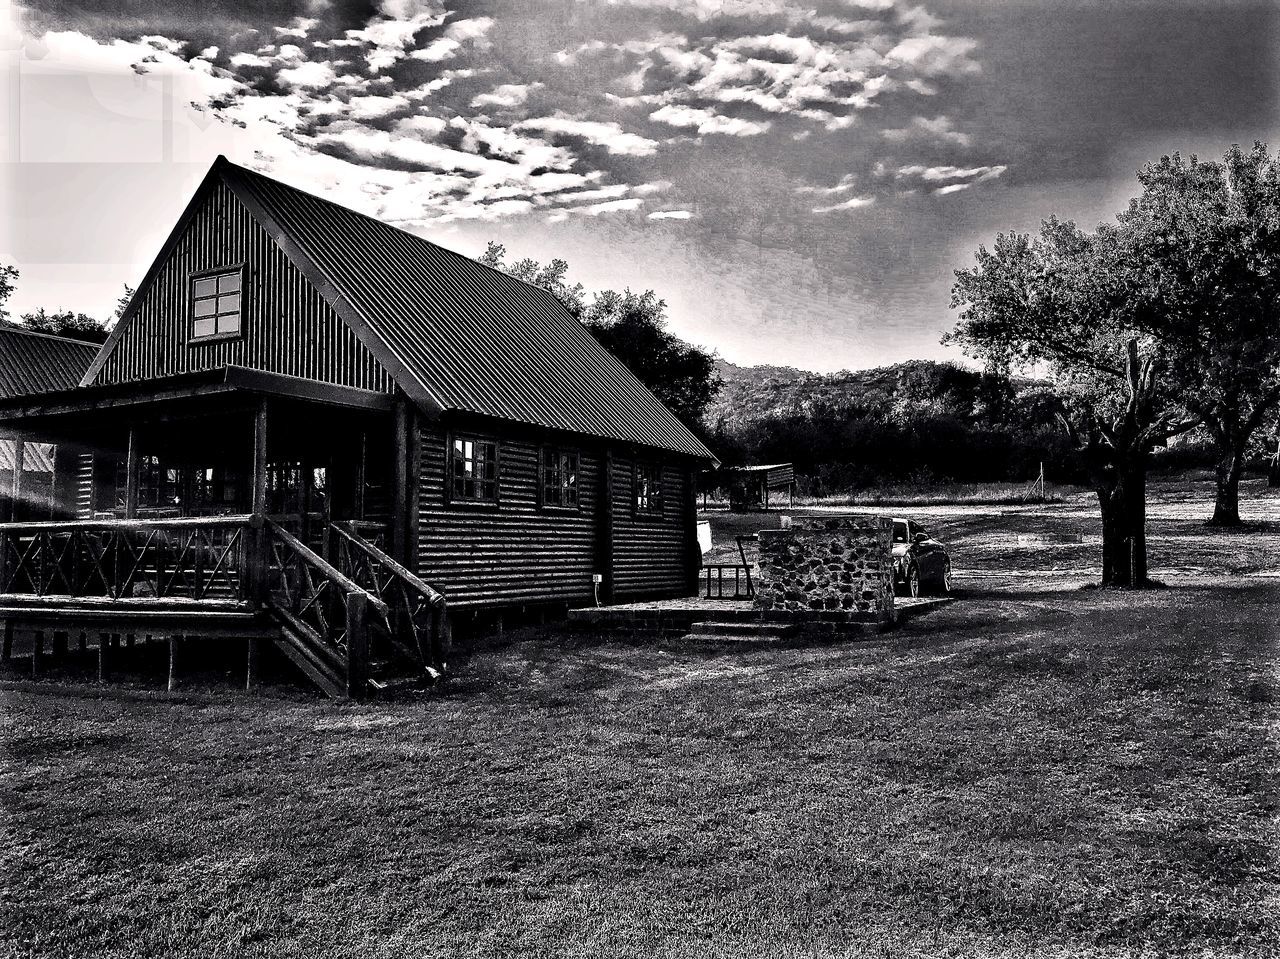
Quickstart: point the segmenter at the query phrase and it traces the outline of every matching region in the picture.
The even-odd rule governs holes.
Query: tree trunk
[[[1216,470],[1216,495],[1214,513],[1210,523],[1215,525],[1228,526],[1237,526],[1241,523],[1239,511],[1239,486],[1244,459],[1242,450],[1231,449],[1220,458]]]
[[[1269,487],[1275,488],[1280,487],[1280,438],[1276,438],[1277,448],[1275,452],[1271,457],[1269,461],[1268,480]]]
[[[1102,586],[1123,588],[1140,587],[1148,585],[1145,527],[1145,486],[1147,465],[1143,462],[1119,465],[1111,474],[1109,483],[1098,490],[1102,519]]]

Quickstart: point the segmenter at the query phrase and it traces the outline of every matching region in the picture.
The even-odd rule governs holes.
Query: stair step
[[[799,623],[774,623],[755,621],[705,621],[693,623],[690,628],[690,634],[701,634],[728,638],[737,637],[746,639],[755,638],[774,639],[794,635],[799,629]]]

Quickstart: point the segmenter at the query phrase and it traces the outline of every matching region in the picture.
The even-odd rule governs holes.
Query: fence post
[[[345,596],[346,612],[347,665],[347,697],[358,700],[363,699],[366,693],[369,668],[368,597],[365,592],[351,592]]]
[[[261,515],[255,515],[247,528],[242,530],[241,552],[241,585],[242,597],[250,600],[259,605],[265,605],[269,591],[270,535],[264,519]]]

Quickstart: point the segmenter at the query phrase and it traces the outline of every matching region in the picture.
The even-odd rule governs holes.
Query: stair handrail
[[[414,630],[414,640],[422,667],[435,676],[446,667],[445,656],[450,644],[447,602],[444,595],[374,544],[364,539],[352,528],[342,523],[336,522],[330,524],[333,531],[341,537],[345,543],[363,552],[366,557],[391,574],[403,584],[423,598],[431,611],[431,651],[424,649],[416,628]]]
[[[351,544],[357,547],[426,597],[432,607],[443,606],[447,603],[444,595],[401,564],[374,544],[367,541],[340,523],[332,523],[333,528]]]
[[[344,574],[273,519],[267,518],[265,521],[268,528],[305,561],[346,593],[361,593],[366,596],[369,604],[383,614],[388,611],[385,603]]]

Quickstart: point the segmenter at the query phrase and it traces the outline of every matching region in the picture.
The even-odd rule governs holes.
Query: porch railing
[[[207,599],[250,599],[252,589],[246,569],[254,517],[244,515],[210,518],[9,523],[0,524],[0,594],[118,599],[142,598],[203,600]]]
[[[384,604],[387,616],[382,624],[388,642],[402,655],[407,657],[434,677],[446,671],[450,631],[445,597],[374,544],[365,539],[348,525],[335,523],[330,526],[332,537],[330,555],[340,571]]]
[[[704,564],[702,568],[702,578],[705,589],[704,597],[708,599],[750,599],[755,595],[750,566],[738,564]]]

